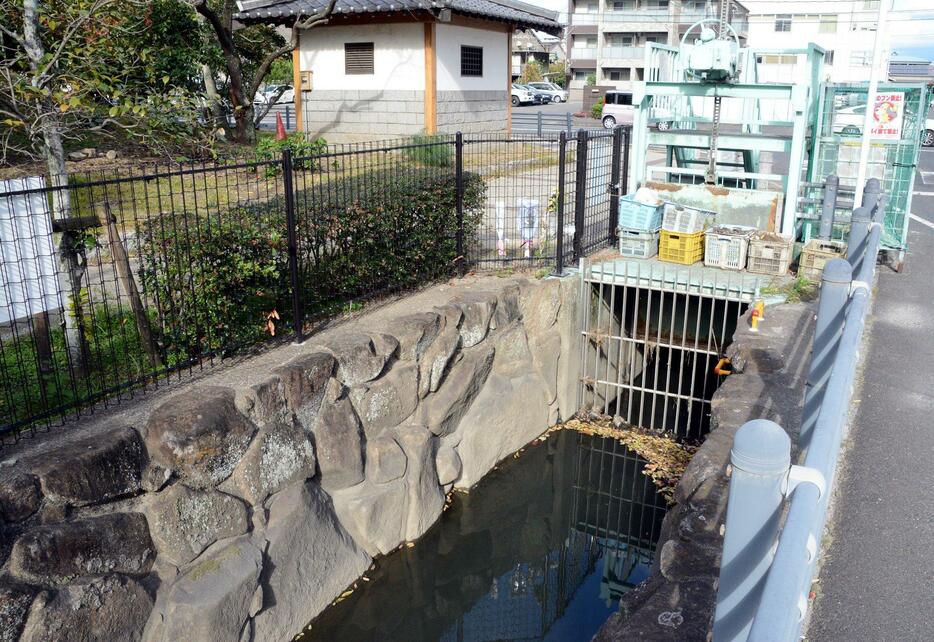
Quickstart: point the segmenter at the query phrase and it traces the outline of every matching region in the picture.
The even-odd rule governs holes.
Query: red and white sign
[[[903,92],[884,92],[877,93],[872,114],[873,118],[870,133],[870,138],[890,139],[901,140],[904,115],[905,96]]]

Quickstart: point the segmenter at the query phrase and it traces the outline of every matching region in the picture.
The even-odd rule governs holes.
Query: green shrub
[[[419,134],[412,137],[407,143],[414,147],[406,147],[405,152],[408,159],[417,164],[429,167],[452,167],[453,145],[443,137],[438,135]]]
[[[306,317],[330,313],[352,298],[367,294],[404,288],[452,274],[456,264],[455,172],[412,167],[361,174],[332,182],[327,189],[311,189],[296,194],[298,248],[300,264],[300,292]],[[275,309],[285,322],[291,315],[287,244],[283,198],[278,197],[263,203],[231,209],[220,216],[207,219],[176,213],[148,221],[142,232],[141,282],[159,310],[160,335],[165,353],[193,356],[211,350],[227,350],[263,340],[267,315]],[[465,238],[473,237],[484,205],[485,184],[477,174],[465,174]]]
[[[602,110],[605,102],[605,98],[601,98],[595,102],[591,108],[590,113],[591,117],[595,119],[600,119],[602,114]]]
[[[310,170],[317,169],[317,162],[311,157],[327,152],[327,143],[325,139],[321,138],[310,140],[300,133],[293,133],[283,140],[277,140],[273,137],[262,137],[257,141],[255,152],[258,159],[263,160],[279,160],[284,149],[291,149],[293,158],[293,166],[298,169],[305,169]],[[265,172],[267,176],[273,176],[281,172],[281,165],[277,164],[265,165]]]

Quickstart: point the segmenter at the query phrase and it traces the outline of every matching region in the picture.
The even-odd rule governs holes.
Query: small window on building
[[[774,32],[790,32],[792,24],[792,14],[778,14],[775,19],[774,28]]]
[[[819,22],[819,33],[837,33],[837,28],[838,24],[837,15],[828,15],[820,15]]]
[[[345,53],[345,75],[370,75],[374,74],[374,42],[357,42],[355,43],[345,43],[344,47]]]
[[[483,51],[482,47],[462,45],[461,48],[461,76],[468,77],[483,77]]]
[[[825,56],[824,60],[825,64],[832,65],[834,60],[834,51],[832,50],[828,50],[825,52]]]

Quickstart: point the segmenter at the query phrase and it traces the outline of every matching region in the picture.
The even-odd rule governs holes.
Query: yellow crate
[[[797,275],[803,277],[809,281],[814,282],[820,281],[825,264],[835,258],[845,258],[847,247],[846,242],[814,239],[807,243],[803,249],[799,258],[799,265]]]
[[[658,259],[662,261],[671,262],[688,265],[695,263],[703,259],[704,255],[704,243],[705,231],[700,231],[692,234],[677,232],[673,232],[662,229],[660,235]]]

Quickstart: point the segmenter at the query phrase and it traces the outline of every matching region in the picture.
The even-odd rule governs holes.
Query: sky
[[[921,57],[934,61],[934,0],[893,0],[890,27],[890,48],[901,54]],[[568,0],[525,0],[526,2],[549,9],[563,12],[567,12]],[[817,1],[812,3],[813,13],[830,12],[839,4],[834,0]],[[756,47],[758,43],[749,43]]]

